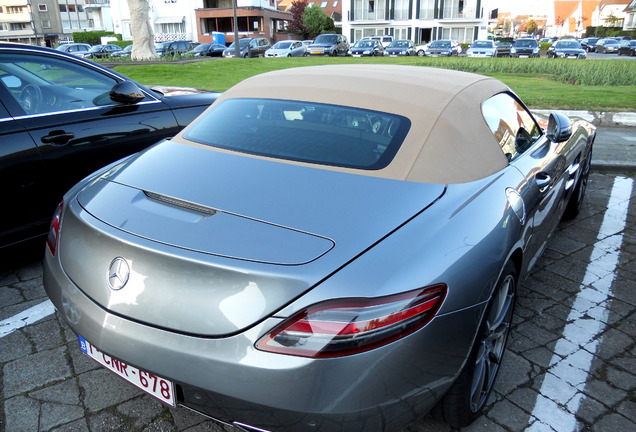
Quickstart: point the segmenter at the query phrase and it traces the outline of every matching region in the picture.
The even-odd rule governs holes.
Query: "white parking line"
[[[608,316],[616,267],[618,263],[633,185],[633,180],[617,176],[614,182],[610,198],[604,218],[582,284],[574,302],[561,338],[557,343],[532,413],[532,424],[525,430],[534,432],[545,431],[574,432],[577,428],[576,414],[584,397],[583,392],[587,381],[594,356],[602,339],[601,334],[605,328]]]
[[[0,321],[0,338],[1,338],[10,334],[16,330],[38,321],[54,313],[55,310],[53,305],[49,299],[20,313],[2,321]]]

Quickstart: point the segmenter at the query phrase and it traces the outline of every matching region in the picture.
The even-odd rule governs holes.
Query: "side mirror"
[[[572,134],[572,130],[571,123],[568,117],[562,114],[558,113],[551,113],[549,118],[546,135],[549,140],[556,143],[564,142],[570,138]]]
[[[136,84],[130,81],[124,81],[114,85],[109,94],[111,100],[117,103],[128,104],[135,104],[139,102],[145,98],[143,93]]]

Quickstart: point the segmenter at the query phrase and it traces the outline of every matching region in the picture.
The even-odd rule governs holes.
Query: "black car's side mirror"
[[[568,117],[562,114],[558,113],[551,113],[549,118],[546,135],[549,140],[556,143],[564,142],[570,138],[572,134],[572,128],[571,123]]]
[[[130,81],[124,81],[118,83],[114,85],[109,94],[111,100],[117,103],[128,104],[134,104],[139,102],[145,98],[143,93],[136,84]]]

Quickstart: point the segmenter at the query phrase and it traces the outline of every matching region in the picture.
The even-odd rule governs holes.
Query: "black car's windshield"
[[[430,48],[450,48],[451,45],[449,41],[435,41],[430,44]]]
[[[268,157],[327,165],[373,170],[385,167],[392,160],[410,127],[410,122],[407,118],[392,114],[350,107],[315,103],[265,99],[228,99],[217,105],[191,126],[184,136],[191,141],[224,149]]]
[[[389,48],[405,48],[409,46],[409,45],[408,41],[393,41],[389,46]]]
[[[478,42],[474,42],[472,45],[473,48],[491,48],[493,47],[493,43],[492,42],[482,41],[476,41]]]
[[[578,42],[574,41],[559,41],[555,44],[555,48],[580,48],[580,44]]]
[[[538,46],[536,41],[534,40],[517,40],[514,42],[514,46],[517,47],[531,47],[533,48]]]

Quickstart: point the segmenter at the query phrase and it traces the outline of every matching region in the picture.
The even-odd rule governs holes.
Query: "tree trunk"
[[[149,20],[149,13],[150,9],[149,0],[127,0],[130,12],[131,22],[131,29],[133,41],[133,48],[131,54],[131,60],[144,60],[153,59],[157,57],[154,46],[154,33]]]

